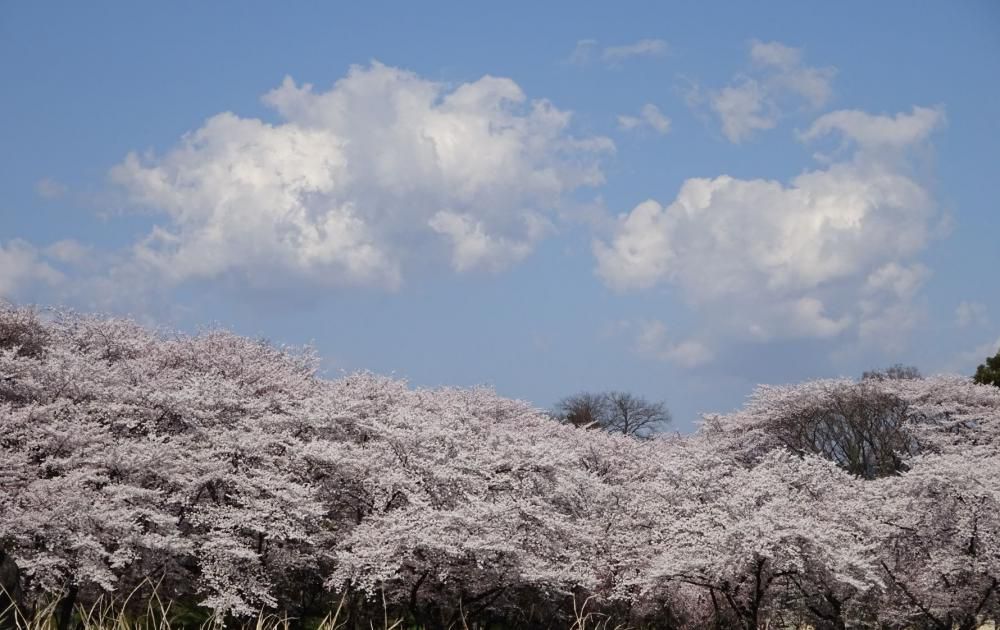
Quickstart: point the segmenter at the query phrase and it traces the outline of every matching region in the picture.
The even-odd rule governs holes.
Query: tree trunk
[[[15,561],[0,548],[0,629],[15,628],[17,607],[20,599],[20,582],[19,569]]]
[[[72,585],[60,602],[57,609],[57,630],[69,630],[78,593],[78,586]]]

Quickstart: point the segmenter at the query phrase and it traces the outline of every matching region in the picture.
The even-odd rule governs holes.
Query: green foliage
[[[996,355],[986,359],[985,364],[978,365],[974,378],[974,382],[982,384],[988,384],[1000,387],[1000,350]]]

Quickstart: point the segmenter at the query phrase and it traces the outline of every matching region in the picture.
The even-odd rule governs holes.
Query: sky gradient
[[[696,4],[470,3],[169,3],[6,3],[0,4],[0,147],[0,298],[132,316],[154,325],[190,330],[218,326],[281,343],[315,345],[329,374],[364,369],[405,377],[418,386],[490,384],[501,393],[547,407],[577,390],[625,389],[668,403],[682,432],[692,429],[699,413],[733,409],[757,384],[851,375],[901,362],[930,373],[968,373],[1000,347],[1000,209],[990,187],[1000,179],[995,149],[1000,133],[1000,6],[993,2]]]

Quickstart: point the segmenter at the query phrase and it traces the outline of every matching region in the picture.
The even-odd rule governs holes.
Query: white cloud
[[[59,262],[73,264],[79,264],[92,255],[92,251],[89,247],[84,245],[73,239],[64,239],[47,246],[44,250],[45,255]]]
[[[801,50],[784,45],[778,42],[762,42],[754,40],[751,44],[750,54],[752,62],[758,66],[767,70],[765,79],[771,91],[786,91],[804,98],[814,108],[823,107],[832,96],[831,82],[837,72],[834,68],[822,68],[807,66],[803,63]]]
[[[798,135],[801,140],[810,141],[835,131],[869,151],[877,149],[900,149],[926,140],[933,131],[944,123],[945,117],[942,108],[927,108],[914,106],[911,113],[899,113],[894,116],[875,115],[857,110],[843,110],[831,112],[820,117],[804,132]]]
[[[777,313],[781,328],[776,327],[767,333],[767,337],[807,337],[826,338],[835,336],[847,328],[851,323],[851,317],[846,315],[834,320],[826,314],[826,306],[822,301],[814,297],[805,296],[783,303],[777,303]]]
[[[674,229],[663,207],[654,200],[647,200],[619,218],[619,225],[611,245],[595,240],[594,250],[598,263],[597,271],[607,285],[618,290],[641,289],[649,288],[671,275],[671,264],[675,257],[672,245]]]
[[[436,213],[427,223],[435,232],[448,236],[452,243],[452,264],[454,269],[460,272],[479,267],[484,267],[496,271],[504,268],[509,264],[519,262],[531,252],[533,242],[539,238],[544,231],[544,226],[540,223],[529,229],[524,240],[512,240],[502,237],[492,236],[485,232],[482,223],[465,216],[443,211]]]
[[[594,242],[598,276],[616,290],[646,289],[664,283],[676,286],[694,307],[724,321],[724,326],[753,338],[798,337],[830,338],[856,325],[873,332],[893,305],[910,303],[928,271],[922,266],[905,262],[923,250],[931,237],[938,208],[930,194],[909,174],[902,162],[868,153],[862,145],[849,160],[798,175],[787,184],[770,180],[723,177],[687,179],[674,201],[665,207],[650,199],[619,218],[611,240]],[[891,126],[907,119],[903,116],[872,118]],[[921,135],[911,136],[914,143],[925,138]],[[893,316],[899,323],[903,308]]]
[[[669,47],[665,40],[653,38],[646,38],[629,44],[601,47],[597,39],[579,39],[568,59],[569,63],[576,65],[586,65],[597,59],[605,64],[613,66],[634,58],[649,57],[662,57],[668,53]]]
[[[620,115],[618,118],[619,128],[625,131],[630,131],[637,130],[644,127],[649,127],[661,135],[669,132],[671,124],[671,120],[662,113],[656,105],[648,103],[641,108],[639,116]]]
[[[159,302],[154,309],[149,301],[158,287],[139,270],[131,259],[124,259],[119,253],[97,250],[72,239],[66,239],[42,246],[18,239],[0,243],[0,298],[20,301],[70,305],[89,310],[112,311],[141,311],[162,313],[176,305]]]
[[[699,341],[692,339],[675,342],[670,339],[666,325],[658,320],[639,322],[639,330],[635,340],[635,349],[637,353],[659,360],[668,361],[682,367],[695,367],[707,363],[713,359],[713,353],[706,345]]]
[[[4,244],[0,241],[0,298],[14,298],[22,292],[39,284],[52,285],[57,284],[63,279],[63,275],[43,260],[38,250],[32,245],[20,239],[14,239]]]
[[[602,52],[601,56],[604,61],[611,62],[619,62],[636,57],[657,57],[665,55],[668,51],[668,47],[666,41],[659,39],[648,38],[639,40],[633,43],[622,45],[605,47]]]
[[[750,137],[755,131],[770,129],[776,126],[779,114],[776,107],[767,96],[765,91],[758,82],[752,79],[744,79],[740,83],[726,87],[712,93],[710,97],[710,106],[719,117],[722,124],[723,133],[732,143],[738,143]]]
[[[922,320],[923,310],[914,300],[930,272],[924,265],[917,263],[906,265],[893,261],[870,272],[861,288],[858,304],[859,315],[858,334],[860,340],[866,345],[879,347],[890,352],[898,352],[904,349],[909,336]]]
[[[919,251],[927,243],[932,205],[927,192],[908,177],[888,172],[870,172],[845,163],[827,170],[808,172],[793,179],[789,186],[770,180],[744,180],[728,177],[687,179],[674,202],[665,208],[652,201],[646,201],[620,220],[618,232],[610,245],[596,244],[600,275],[615,289],[645,288],[663,279],[679,283],[695,301],[709,300],[746,290],[794,291],[853,276],[890,257],[906,257]]]
[[[730,85],[716,90],[709,90],[705,98],[713,112],[719,117],[724,135],[730,142],[739,143],[750,138],[755,132],[775,128],[790,102],[800,98],[813,108],[823,107],[832,96],[831,82],[836,73],[835,68],[821,68],[808,66],[803,63],[801,50],[776,42],[762,42],[754,40],[750,43],[751,72],[747,75],[738,75]],[[689,97],[689,103],[699,102],[703,99]]]
[[[54,179],[49,177],[45,177],[37,181],[35,185],[35,190],[38,195],[44,199],[51,200],[57,199],[63,197],[67,191],[67,186]]]
[[[864,292],[869,295],[875,295],[881,293],[886,293],[904,300],[912,298],[920,288],[929,274],[929,270],[923,265],[918,263],[908,266],[893,261],[871,272],[865,280]]]
[[[989,321],[987,312],[987,308],[984,304],[977,302],[962,301],[955,309],[955,324],[960,327],[983,326],[987,325]]]
[[[783,69],[793,69],[801,66],[802,55],[800,50],[777,42],[762,42],[758,40],[752,40],[750,48],[751,60],[755,63],[766,66],[772,66]]]
[[[924,309],[916,304],[903,301],[876,302],[865,300],[860,303],[861,314],[858,325],[858,338],[863,346],[881,348],[885,353],[895,354],[905,350],[911,335],[923,319]]]
[[[290,276],[327,284],[398,285],[410,263],[437,256],[444,245],[456,270],[497,269],[525,258],[540,238],[570,191],[604,182],[599,158],[615,148],[609,138],[574,138],[568,131],[571,115],[544,100],[529,101],[513,80],[487,76],[451,89],[408,72],[375,63],[368,67],[355,67],[329,90],[316,92],[311,85],[297,85],[289,78],[262,98],[283,120],[273,125],[226,112],[212,117],[163,156],[142,158],[132,153],[112,171],[112,177],[127,190],[133,201],[160,211],[167,221],[136,246],[136,257],[174,280],[238,273],[257,283],[285,283]]]
[[[642,126],[644,121],[638,117],[627,115],[620,115],[617,117],[619,129],[626,131],[636,130]]]

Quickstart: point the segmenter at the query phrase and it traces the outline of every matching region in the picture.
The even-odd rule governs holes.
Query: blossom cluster
[[[969,628],[1000,610],[1000,390],[957,377],[815,381],[784,387],[760,387],[740,412],[706,417],[696,434],[643,440],[563,425],[527,403],[502,398],[489,389],[414,389],[401,381],[360,372],[332,380],[320,377],[316,355],[220,331],[189,335],[147,329],[131,321],[0,305],[0,547],[18,565],[23,599],[72,593],[90,599],[152,580],[164,595],[239,617],[267,608],[303,613],[346,597],[358,611],[375,600],[429,628],[459,618],[512,621],[523,627],[556,622],[583,599],[621,623],[651,623],[660,627],[761,627],[766,624],[803,623],[832,628],[863,626]]]

